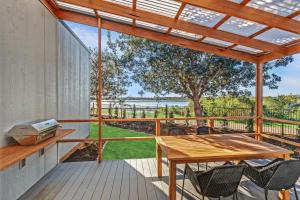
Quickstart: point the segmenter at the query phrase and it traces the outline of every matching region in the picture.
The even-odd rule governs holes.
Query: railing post
[[[98,162],[101,162],[102,158],[102,74],[101,55],[101,29],[102,25],[101,18],[98,18],[98,100],[97,104],[98,114]]]
[[[157,171],[158,177],[161,177],[162,175],[162,150],[158,143],[156,141],[156,151],[157,167]],[[155,128],[156,132],[156,137],[160,136],[161,134],[161,123],[159,119],[156,119],[156,130]]]
[[[214,124],[214,120],[212,119],[208,119],[209,135],[210,134],[214,133],[213,132]]]

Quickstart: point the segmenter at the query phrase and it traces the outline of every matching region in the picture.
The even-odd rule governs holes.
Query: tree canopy
[[[192,100],[194,104],[195,116],[202,116],[199,100],[204,96],[229,95],[233,96],[246,95],[251,95],[247,88],[255,85],[255,65],[245,62],[184,48],[156,42],[122,34],[116,42],[120,50],[120,59],[124,66],[132,72],[132,79],[141,85],[143,90],[154,93],[157,95],[178,94],[186,97]],[[281,59],[264,65],[264,85],[272,89],[278,88],[278,82],[282,80],[279,76],[271,72],[272,68],[283,67],[294,60],[292,57],[286,57]]]
[[[108,35],[108,44],[107,42],[108,47],[102,53],[102,94],[104,97],[112,99],[127,93],[127,88],[131,83],[129,79],[129,76],[121,62],[117,54],[117,49],[115,44],[111,42],[110,32]],[[90,89],[91,95],[97,98],[98,90],[98,49],[91,49],[91,55],[90,60],[91,66],[90,81],[91,81],[90,85]]]

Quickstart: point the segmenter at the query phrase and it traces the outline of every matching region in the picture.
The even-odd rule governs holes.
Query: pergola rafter
[[[300,34],[300,24],[298,21],[285,17],[274,14],[264,11],[249,7],[245,5],[239,4],[226,0],[200,0],[202,1],[196,0],[181,0],[179,1],[187,3],[207,9],[226,14],[232,16],[255,22],[266,25],[270,27],[276,28],[295,33]]]
[[[258,62],[258,58],[252,55],[245,53],[224,48],[210,45],[190,40],[177,37],[167,34],[157,32],[136,27],[134,29],[132,26],[106,20],[102,20],[102,28],[113,31],[123,33],[156,41],[166,43],[183,47],[188,48],[199,51],[204,51],[222,56],[254,63]],[[55,12],[55,13],[58,18],[83,24],[95,27],[97,27],[97,20],[96,18],[77,13],[70,11],[65,11],[59,10]]]
[[[175,20],[172,18],[157,14],[142,10],[137,9],[134,11],[125,6],[114,3],[104,1],[90,0],[61,0],[63,2],[79,6],[98,10],[120,16],[134,19],[175,29],[181,30],[187,32],[192,33],[225,41],[240,45],[247,46],[253,48],[259,49],[264,51],[277,53],[279,57],[284,55],[286,48],[278,45],[263,41],[255,39],[251,39],[240,35],[219,30],[210,28],[205,26],[197,25],[193,23],[181,20]]]

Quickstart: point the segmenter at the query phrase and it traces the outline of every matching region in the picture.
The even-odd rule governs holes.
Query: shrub
[[[115,107],[115,109],[114,113],[115,117],[118,117],[119,113],[119,108],[117,107]]]
[[[123,113],[123,118],[126,118],[126,108],[124,108]]]
[[[146,118],[146,113],[144,109],[142,111],[142,118]]]
[[[109,104],[108,113],[109,117],[113,116],[112,115],[112,104],[111,103]]]
[[[134,103],[133,108],[133,118],[136,118],[136,107]]]
[[[154,118],[157,118],[158,116],[158,110],[155,110],[154,113]]]

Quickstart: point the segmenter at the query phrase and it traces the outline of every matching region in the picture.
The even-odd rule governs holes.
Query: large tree
[[[122,61],[125,66],[132,71],[133,79],[140,84],[145,91],[153,92],[158,95],[172,94],[178,94],[186,97],[193,101],[195,116],[202,117],[201,102],[201,97],[205,96],[226,95],[248,95],[251,93],[246,89],[255,85],[255,66],[249,63],[192,50],[184,48],[161,43],[126,35],[121,35],[116,42],[119,46],[122,56]],[[285,66],[293,60],[290,56],[270,63],[268,63],[264,66],[264,85],[270,88],[278,88],[277,84],[281,79],[278,75],[270,73],[272,69],[278,67]]]
[[[127,86],[129,86],[130,82],[128,74],[126,70],[120,61],[118,55],[117,48],[115,44],[111,42],[111,37],[109,31],[107,37],[108,38],[107,47],[101,54],[102,64],[102,96],[113,99],[119,97],[117,96],[125,95],[127,91]],[[90,91],[92,96],[96,97],[98,103],[98,49],[91,49],[91,54],[90,61],[91,65],[90,80]]]

